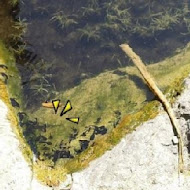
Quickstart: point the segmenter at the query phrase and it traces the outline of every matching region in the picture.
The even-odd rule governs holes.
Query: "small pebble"
[[[172,141],[174,145],[177,145],[179,142],[177,136],[173,136]]]

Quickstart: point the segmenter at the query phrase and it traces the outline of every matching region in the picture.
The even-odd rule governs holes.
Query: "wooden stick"
[[[176,118],[172,108],[170,104],[164,95],[161,91],[157,86],[153,78],[149,73],[146,68],[146,67],[139,56],[134,52],[130,46],[126,44],[122,44],[121,46],[120,44],[121,49],[131,58],[133,62],[136,66],[142,75],[148,86],[152,91],[159,99],[162,103],[164,105],[165,109],[169,116],[175,132],[178,138],[179,143],[178,144],[178,154],[179,172],[182,173],[183,173],[184,169],[183,152],[183,142],[181,134],[179,125]]]

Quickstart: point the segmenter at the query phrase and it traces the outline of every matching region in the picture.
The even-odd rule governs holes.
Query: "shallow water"
[[[17,8],[17,16],[13,15],[15,19],[19,20],[23,28],[23,32],[16,41],[9,41],[16,53],[17,63],[21,76],[25,104],[24,107],[27,115],[20,113],[20,123],[28,142],[40,159],[49,159],[56,161],[60,158],[71,158],[85,150],[96,137],[96,135],[103,135],[112,131],[119,123],[124,114],[133,112],[142,107],[146,102],[155,98],[139,76],[136,75],[136,71],[130,70],[125,71],[125,66],[131,66],[132,64],[118,47],[122,43],[129,43],[147,64],[154,63],[174,54],[177,48],[182,48],[189,40],[190,36],[189,34],[190,18],[186,1],[179,3],[175,1],[147,1],[143,2],[139,0],[131,2],[122,0],[118,1],[112,0],[108,1],[100,0],[87,1],[83,0],[64,0],[43,0],[39,1],[35,0],[22,0]],[[72,114],[68,113],[68,117],[81,117],[78,126],[67,122],[65,118],[59,117],[53,113],[53,109],[43,109],[41,104],[47,100],[51,100],[59,97],[64,104],[69,99],[72,103],[73,107]],[[105,133],[98,132],[101,128]]]

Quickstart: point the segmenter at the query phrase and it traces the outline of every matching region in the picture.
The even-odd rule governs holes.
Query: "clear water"
[[[133,95],[130,88],[134,81],[136,88],[144,89],[145,98],[139,100],[143,103],[148,100],[154,99],[154,96],[140,78],[129,73],[128,74],[118,69],[133,65],[118,47],[122,43],[129,43],[147,64],[154,63],[174,54],[177,48],[183,47],[189,40],[190,16],[188,10],[188,1],[183,1],[177,2],[173,0],[166,1],[138,0],[134,1],[124,0],[55,0],[22,0],[19,4],[16,17],[23,25],[24,31],[20,39],[12,42],[12,46],[16,50],[17,64],[21,75],[23,91],[26,104],[26,112],[32,115],[32,119],[28,119],[25,123],[21,120],[22,127],[25,127],[24,134],[35,152],[38,156],[42,155],[43,159],[49,159],[56,161],[60,158],[71,158],[85,150],[94,139],[96,135],[103,135],[115,128],[120,121],[122,116],[128,112],[134,111],[137,104],[134,99],[139,94]],[[83,114],[82,120],[78,126],[69,124],[62,120],[58,121],[56,117],[41,108],[44,102],[58,97],[63,97],[74,102],[78,111],[73,112],[77,116]],[[102,72],[102,86],[98,82],[98,89],[93,79],[94,77],[98,76]],[[98,92],[95,96],[89,96],[92,100],[85,100],[85,95],[82,90],[85,89],[87,94]],[[112,77],[120,77],[113,80],[105,76],[109,76],[109,71],[113,71],[114,75],[110,75]],[[126,76],[132,82],[124,87]],[[106,81],[109,88],[103,87]],[[87,83],[91,81],[92,85],[82,85]],[[93,105],[92,101],[99,102]],[[86,106],[89,109],[85,112]],[[24,117],[21,113],[20,118]],[[71,92],[77,89],[74,93]]]

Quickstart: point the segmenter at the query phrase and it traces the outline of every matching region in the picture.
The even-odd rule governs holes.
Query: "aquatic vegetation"
[[[84,17],[96,16],[101,14],[101,8],[86,7],[82,7],[81,10],[83,18]]]
[[[166,11],[165,13],[158,15],[160,16],[154,17],[153,17],[151,22],[150,27],[153,28],[153,31],[157,31],[169,29],[172,27],[172,24],[178,24],[180,20],[180,14],[172,14],[170,10],[170,12]]]
[[[45,73],[41,74],[37,72],[35,73],[30,77],[30,82],[29,80],[31,95],[37,97],[40,100],[45,99],[43,100],[47,100],[50,95],[52,94],[55,89],[55,87],[54,85],[50,83],[51,77],[52,79],[52,74],[49,74]],[[48,91],[51,89],[51,92]],[[29,95],[30,97],[30,94],[28,94]]]
[[[135,25],[132,29],[131,27],[132,32],[137,34],[137,33],[141,36],[152,37],[150,36],[154,35],[160,31],[165,31],[171,29],[169,30],[174,30],[174,26],[178,25],[181,21],[182,17],[182,11],[178,10],[169,9],[167,10],[162,11],[164,12],[153,13],[155,14],[150,14],[148,17],[140,18],[137,20]],[[146,22],[144,22],[145,20],[146,18]]]
[[[63,11],[61,11],[59,12],[54,14],[52,18],[51,17],[51,21],[59,23],[58,24],[58,25],[61,29],[65,29],[66,30],[70,27],[79,23],[75,20],[75,15],[67,16],[65,15]]]
[[[16,6],[14,5],[18,4],[19,0],[9,0],[9,2],[12,6]]]
[[[51,86],[52,85],[50,85],[47,83],[40,81],[39,84],[34,85],[31,87],[32,93],[31,94],[35,96],[41,96],[45,98],[47,97],[48,93],[48,92],[47,88]]]
[[[17,21],[18,22],[15,22],[13,27],[19,31],[22,31],[22,33],[26,33],[27,29],[27,25],[29,24],[26,19],[22,19],[19,17]]]
[[[78,29],[78,31],[80,34],[80,40],[83,40],[89,43],[90,42],[96,42],[100,40],[101,39],[100,32],[98,27],[96,27],[93,29],[87,25],[87,26],[82,29]]]
[[[107,9],[107,16],[106,14],[107,22],[110,23],[120,23],[121,26],[118,28],[122,31],[126,31],[130,24],[131,20],[131,16],[129,10],[130,9],[119,9],[119,7],[117,6],[113,7],[111,9]]]
[[[22,45],[18,45],[17,48],[14,48],[10,47],[9,50],[13,52],[18,56],[20,56],[24,53],[26,48],[26,44],[20,44]],[[18,37],[17,35],[16,38]],[[15,38],[14,40],[16,40]]]
[[[114,62],[118,63],[119,67],[122,67],[123,66],[119,56],[117,54],[113,54],[113,55],[110,60],[112,61],[110,62]]]
[[[31,105],[29,106],[34,107],[37,105],[35,104],[30,105],[33,100],[34,96],[39,104],[39,102],[43,102],[50,99],[50,97],[55,97],[55,96],[58,92],[56,88],[56,86],[54,82],[55,81],[57,76],[52,74],[50,71],[54,69],[52,65],[47,62],[43,61],[45,60],[40,60],[40,61],[34,64],[27,63],[29,72],[28,70],[29,76],[27,77],[25,77],[25,79],[23,82],[23,84],[26,88],[26,90],[24,94],[25,95],[26,103],[24,107]],[[36,70],[36,65],[38,65],[38,64],[42,67],[38,70]]]
[[[88,3],[89,7],[94,8],[99,6],[99,0],[88,0]]]

